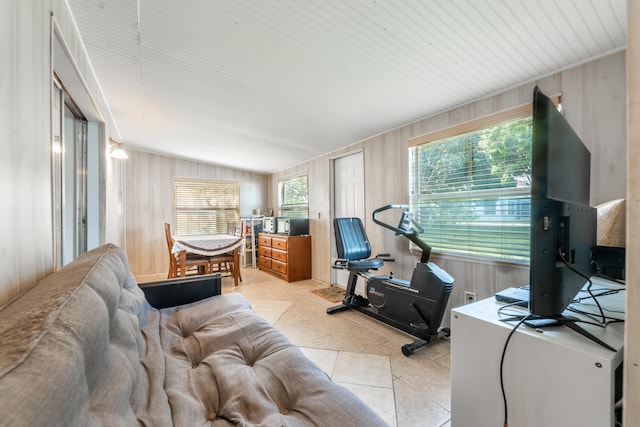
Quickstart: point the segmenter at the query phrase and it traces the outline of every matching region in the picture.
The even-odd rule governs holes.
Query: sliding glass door
[[[53,113],[52,118],[53,139],[52,144],[53,157],[52,164],[54,203],[54,239],[56,262],[57,267],[62,267],[87,250],[87,121],[72,99],[65,91],[58,79],[54,79]]]

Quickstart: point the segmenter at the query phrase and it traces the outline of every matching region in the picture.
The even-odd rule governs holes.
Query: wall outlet
[[[476,302],[477,298],[477,296],[475,292],[467,291],[464,292],[465,304],[470,304]]]

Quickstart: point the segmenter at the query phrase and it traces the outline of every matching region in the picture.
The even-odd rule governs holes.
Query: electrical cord
[[[498,309],[497,313],[500,318],[500,320],[504,321],[508,321],[519,320],[523,315],[522,309],[517,308],[521,302],[519,301],[514,302],[503,305]],[[503,316],[509,316],[506,320]]]
[[[626,290],[627,289],[609,289],[604,288],[600,289],[592,289],[592,293],[595,292],[600,292],[593,295],[597,298],[598,297],[612,295],[619,293]],[[578,303],[582,301],[583,300],[589,299],[592,297],[590,296],[586,297],[578,297],[572,301]],[[580,290],[580,292],[587,292],[584,290]]]
[[[513,328],[509,334],[505,342],[502,353],[500,363],[500,383],[503,401],[504,415],[503,427],[508,427],[508,409],[507,398],[504,385],[504,362],[507,348],[510,341],[512,337],[515,332],[531,315],[527,315],[522,317],[519,321]]]
[[[581,304],[588,305],[585,303],[583,301],[600,297],[618,294],[619,293],[624,291],[627,289],[612,289],[603,288],[599,289],[591,289],[591,295],[583,297],[578,296],[571,301],[572,304]],[[587,292],[587,290],[580,290],[579,293]],[[597,291],[599,293],[593,293]]]
[[[614,277],[605,274],[599,273],[595,273],[594,276],[599,277],[612,282],[615,282],[621,285],[626,286],[626,281],[621,279],[618,279]]]
[[[597,298],[616,294],[627,290],[625,286],[624,288],[616,289],[605,288],[591,289],[590,296],[581,297],[579,296],[575,298],[567,308],[567,310],[586,316],[598,322],[597,326],[606,327],[609,323],[624,322],[624,319],[608,316],[605,317],[605,323],[600,322],[594,318],[596,315],[592,312],[576,307],[576,305],[587,307],[595,307],[599,308],[601,313],[605,312],[610,313],[624,314],[624,311],[609,309],[599,306]],[[593,300],[593,303],[584,302],[589,300]],[[587,292],[587,290],[582,290],[579,292]]]
[[[602,324],[596,317],[593,313],[579,308],[574,306],[568,306],[567,310],[578,314],[583,315],[593,320],[595,322],[584,322],[603,328],[612,323],[624,322],[624,319],[616,318],[617,317],[606,316],[606,324]],[[624,311],[616,310],[612,310],[604,308],[602,310],[612,313],[624,314]],[[582,303],[581,305],[588,306],[595,306],[595,304],[586,304]]]
[[[601,324],[606,324],[606,318],[603,310],[599,303],[593,294],[591,290],[593,283],[591,280],[591,278],[571,266],[562,253],[560,247],[558,250],[558,254],[561,260],[566,267],[571,271],[585,279],[589,283],[587,287],[587,291],[596,304],[602,318]]]

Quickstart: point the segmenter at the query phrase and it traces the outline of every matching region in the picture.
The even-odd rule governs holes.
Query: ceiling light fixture
[[[128,156],[126,152],[123,147],[124,144],[116,141],[111,138],[109,138],[111,145],[111,150],[110,154],[111,158],[122,159],[128,159]]]

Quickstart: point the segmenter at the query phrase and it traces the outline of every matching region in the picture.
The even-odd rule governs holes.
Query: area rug
[[[345,295],[345,290],[338,286],[332,285],[326,288],[311,290],[311,292],[331,302],[336,303],[341,302]]]

